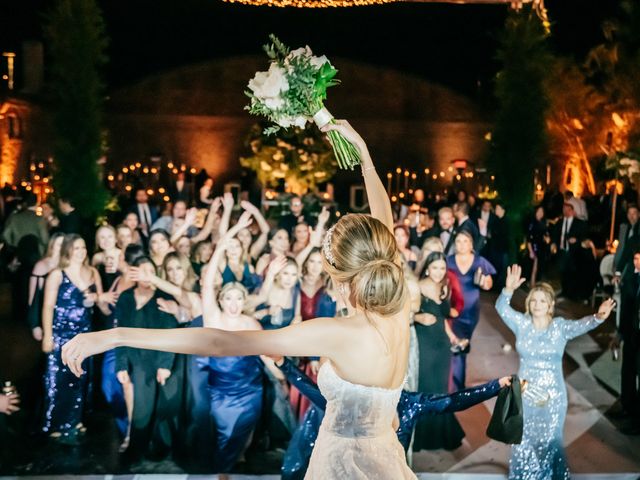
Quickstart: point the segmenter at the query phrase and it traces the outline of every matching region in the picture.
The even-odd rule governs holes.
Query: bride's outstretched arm
[[[361,156],[361,166],[368,200],[372,216],[382,222],[393,232],[393,216],[390,201],[384,186],[376,170],[365,142],[362,138],[348,122],[344,120],[336,120],[335,124],[327,124],[321,130],[325,132],[332,130],[338,131],[357,148]]]
[[[284,356],[320,356],[332,358],[347,350],[347,339],[352,338],[352,332],[345,332],[345,323],[333,318],[319,318],[277,330],[263,331],[228,331],[210,328],[162,329],[118,328],[78,335],[64,345],[62,352],[62,360],[78,377],[83,373],[82,362],[89,357],[117,347],[128,347],[204,356],[232,356],[255,355]]]

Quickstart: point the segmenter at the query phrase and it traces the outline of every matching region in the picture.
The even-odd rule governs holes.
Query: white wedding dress
[[[351,383],[338,376],[330,362],[326,361],[319,370],[317,382],[320,390],[327,401],[326,410],[313,451],[305,479],[310,480],[360,479],[365,480],[400,480],[417,478],[407,465],[403,449],[392,426],[402,388],[392,389],[365,386]]]

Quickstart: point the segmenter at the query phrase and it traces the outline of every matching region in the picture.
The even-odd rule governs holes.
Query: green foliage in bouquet
[[[336,172],[336,164],[334,155],[331,147],[316,128],[303,129],[295,128],[280,132],[276,135],[267,135],[262,126],[256,124],[251,129],[244,143],[251,153],[240,158],[241,165],[256,172],[259,181],[265,186],[275,188],[283,180],[292,193],[301,195],[315,189],[317,185],[330,180]]]
[[[325,108],[323,103],[327,96],[327,89],[340,83],[336,78],[337,71],[325,56],[314,56],[309,47],[292,50],[273,35],[269,35],[271,42],[263,47],[270,61],[269,71],[258,73],[250,80],[245,94],[250,98],[250,104],[244,108],[251,113],[267,119],[274,124],[265,129],[264,134],[270,135],[291,127],[304,128],[309,121],[313,119],[321,126],[333,122],[333,118]],[[359,151],[337,131],[329,131],[327,135],[332,146],[339,166],[344,169],[351,169],[360,162]]]
[[[94,218],[102,213],[108,200],[108,194],[101,181],[98,160],[104,153],[103,138],[103,111],[104,87],[99,70],[107,63],[106,49],[108,42],[101,12],[95,0],[58,0],[48,16],[45,31],[51,55],[51,88],[55,102],[55,119],[54,172],[53,179],[56,195],[71,200],[81,215],[86,219]]]

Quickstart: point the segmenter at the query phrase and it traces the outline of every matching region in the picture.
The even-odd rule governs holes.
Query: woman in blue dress
[[[473,249],[473,238],[468,231],[462,230],[455,236],[455,253],[447,258],[447,268],[454,273],[458,280],[461,288],[464,300],[464,307],[458,317],[454,319],[451,325],[454,334],[459,340],[470,342],[474,330],[479,320],[480,307],[479,302],[481,289],[488,290],[492,288],[492,277],[496,272],[491,263],[481,256],[476,254]],[[452,376],[452,391],[465,389],[466,371],[466,357],[469,350],[469,345],[465,350],[453,356],[451,364]]]
[[[282,380],[284,378],[269,358],[256,356],[233,356],[229,357],[210,357],[208,361],[209,379],[210,411],[216,426],[216,447],[214,458],[216,471],[223,473],[230,472],[241,458],[250,441],[261,414],[263,395],[263,369],[265,364],[273,369]],[[261,324],[255,319],[243,313],[248,295],[246,288],[238,282],[231,282],[222,287],[219,292],[215,291],[215,273],[219,260],[237,231],[248,226],[250,221],[249,215],[245,213],[236,224],[221,238],[202,279],[202,300],[203,322],[205,327],[232,331],[243,330],[262,330]]]
[[[238,238],[233,238],[229,240],[224,261],[219,267],[221,272],[223,286],[232,282],[239,282],[247,289],[250,294],[254,292],[261,284],[260,278],[255,272],[248,260],[248,255],[241,242]]]
[[[282,328],[302,321],[300,310],[300,287],[298,281],[299,275],[297,262],[292,258],[286,257],[284,268],[279,270],[270,286],[265,282],[265,287],[263,291],[266,295],[266,300],[256,308],[256,316],[265,330],[270,330]],[[275,268],[274,261],[268,266],[268,272]]]
[[[521,275],[521,267],[514,265],[508,269],[505,287],[496,303],[497,312],[516,336],[516,348],[520,357],[519,377],[529,380],[528,392],[523,396],[523,410],[524,430],[521,444],[512,446],[509,468],[509,479],[528,480],[546,480],[569,479],[570,475],[563,448],[563,430],[567,407],[567,393],[562,370],[562,358],[567,341],[584,334],[602,323],[609,315],[614,306],[613,299],[606,300],[600,306],[597,313],[576,321],[553,316],[554,294],[552,287],[545,283],[539,283],[531,289],[525,301],[526,313],[517,312],[510,305],[512,294],[525,280]]]
[[[61,352],[63,345],[77,334],[87,332],[91,329],[91,315],[94,304],[98,301],[113,303],[111,294],[103,295],[100,277],[95,268],[89,266],[87,260],[87,249],[84,241],[80,236],[73,234],[65,236],[61,249],[60,263],[58,268],[51,271],[46,280],[43,304],[42,323],[43,330],[42,349],[47,355],[47,369],[45,375],[45,418],[42,430],[61,443],[68,444],[78,444],[85,430],[82,423],[84,402],[88,386],[88,375],[78,378],[62,363]]]

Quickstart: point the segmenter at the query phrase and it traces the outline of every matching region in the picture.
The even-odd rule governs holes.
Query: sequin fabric
[[[410,442],[412,433],[418,419],[423,415],[435,415],[445,413],[451,413],[464,410],[498,395],[500,388],[499,380],[495,379],[487,383],[449,394],[427,394],[419,392],[409,392],[403,391],[397,408],[400,425],[396,433],[405,450],[407,450]]]
[[[79,379],[63,365],[61,359],[61,350],[63,345],[77,334],[89,331],[91,326],[91,309],[83,306],[84,295],[71,281],[66,274],[62,271],[62,280],[58,290],[58,294],[53,316],[53,338],[54,346],[47,358],[47,369],[44,380],[46,393],[43,431],[50,433],[60,432],[64,437],[73,433],[76,427],[82,420],[84,398],[88,384],[88,375],[82,375]]]
[[[593,315],[579,320],[568,320],[561,318],[554,318],[546,330],[536,330],[530,316],[516,311],[510,306],[511,296],[503,291],[496,303],[497,312],[505,323],[516,335],[516,348],[520,357],[519,377],[525,379],[537,390],[548,393],[548,401],[540,405],[523,394],[523,408],[524,430],[521,444],[512,446],[509,468],[509,479],[528,480],[548,480],[569,479],[570,475],[565,456],[563,445],[563,430],[567,407],[567,394],[562,371],[562,358],[567,341],[585,333],[601,324]]]
[[[325,416],[320,427],[305,479],[312,480],[344,479],[365,480],[397,480],[417,478],[407,465],[403,450],[393,429],[392,425],[402,388],[386,389],[353,384],[339,377],[329,361],[325,361],[320,369],[318,376],[318,385],[327,402]]]

